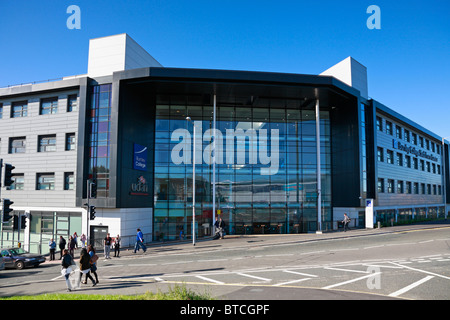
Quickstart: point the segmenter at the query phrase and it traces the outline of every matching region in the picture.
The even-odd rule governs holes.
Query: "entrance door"
[[[103,247],[103,241],[106,236],[108,232],[108,227],[106,226],[90,226],[90,235],[91,241],[90,239],[90,244],[94,246],[95,250],[102,249]]]

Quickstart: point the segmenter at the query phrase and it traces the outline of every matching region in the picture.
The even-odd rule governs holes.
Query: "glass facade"
[[[197,103],[195,97],[166,97],[157,97],[155,130],[154,231],[156,238],[171,239],[191,234],[192,216],[192,188],[193,128],[195,124],[196,176],[196,229],[198,236],[210,235],[213,215],[213,156],[216,160],[216,211],[225,221],[227,234],[252,234],[299,233],[317,230],[317,175],[315,102],[307,103],[303,100],[260,99],[250,106],[229,103],[229,99],[218,98],[216,113],[216,150],[214,155],[213,140],[213,106]],[[322,189],[322,210],[323,228],[331,227],[331,168],[329,111],[320,110],[320,138]],[[192,119],[193,123],[186,120],[187,115]]]
[[[90,115],[89,122],[90,126],[89,155],[89,179],[92,179],[97,185],[97,198],[109,197],[110,162],[110,140],[111,118],[111,95],[112,85],[110,84],[91,86],[90,93]]]

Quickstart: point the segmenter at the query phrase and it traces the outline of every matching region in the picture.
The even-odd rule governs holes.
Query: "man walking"
[[[346,232],[346,229],[350,230],[350,228],[348,226],[349,223],[351,219],[350,219],[346,213],[344,213],[344,218],[342,222],[344,223],[344,232]]]
[[[139,251],[139,247],[143,247],[142,248],[144,252],[145,253],[147,249],[146,248],[144,244],[143,234],[141,230],[138,227],[137,232],[136,241],[134,251],[135,254],[138,249]]]
[[[105,259],[111,259],[110,257],[110,253],[112,241],[112,238],[110,237],[110,233],[107,233],[107,235],[104,239],[104,251]]]

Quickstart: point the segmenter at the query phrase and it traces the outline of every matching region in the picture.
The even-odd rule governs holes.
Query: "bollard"
[[[377,226],[379,230],[381,228],[381,224],[379,220],[377,223],[378,226]]]

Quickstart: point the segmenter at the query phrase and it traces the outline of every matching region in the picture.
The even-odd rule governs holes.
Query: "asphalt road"
[[[398,299],[429,300],[450,300],[450,223],[442,223],[367,230],[356,230],[319,234],[279,235],[228,237],[223,240],[198,241],[195,247],[189,242],[150,245],[147,253],[122,250],[121,257],[104,260],[101,253],[98,265],[99,284],[95,287],[83,285],[73,292],[89,294],[134,294],[169,290],[178,284],[182,284],[200,293],[206,293],[215,298],[228,301],[277,300],[375,300]],[[59,261],[47,262],[36,268],[21,270],[0,270],[0,296],[29,295],[45,293],[66,292],[65,282],[60,273]]]

